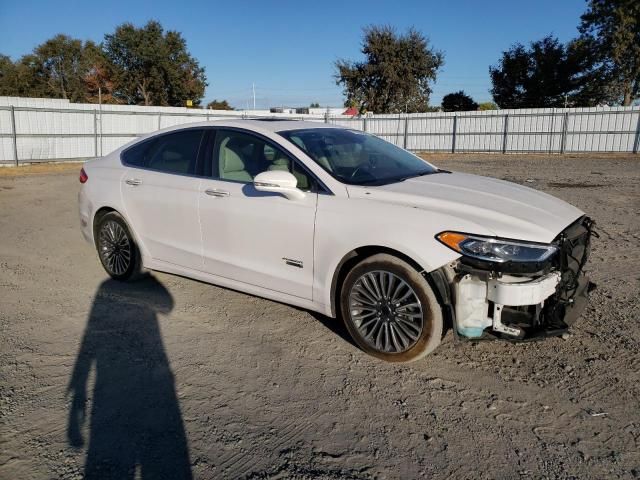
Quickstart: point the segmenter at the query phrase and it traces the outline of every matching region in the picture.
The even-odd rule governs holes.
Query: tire
[[[356,344],[368,354],[389,362],[411,362],[422,358],[433,351],[441,342],[443,330],[443,317],[441,308],[434,293],[425,278],[408,263],[389,254],[376,254],[361,261],[346,275],[340,294],[340,310],[346,326]]]
[[[105,271],[114,279],[120,281],[132,281],[138,279],[142,274],[142,264],[141,255],[129,228],[121,215],[116,212],[109,212],[100,218],[95,228],[95,242],[99,258]]]

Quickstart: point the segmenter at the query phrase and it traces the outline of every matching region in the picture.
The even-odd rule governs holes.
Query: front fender
[[[410,258],[426,272],[431,272],[457,259],[460,255],[446,247],[435,239],[435,235],[445,230],[472,231],[482,234],[491,235],[490,231],[472,222],[409,206],[359,199],[353,199],[319,195],[317,212],[314,257],[314,300],[325,305],[325,310],[334,315],[332,304],[332,284],[341,264],[349,253],[359,248],[376,246],[397,251]]]

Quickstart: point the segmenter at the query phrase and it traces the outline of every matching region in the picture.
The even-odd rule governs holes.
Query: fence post
[[[97,157],[98,155],[98,140],[97,119],[97,111],[95,108],[93,111],[94,141],[94,156]]]
[[[640,149],[640,110],[638,113],[638,120],[636,129],[635,142],[634,140],[633,152],[634,154],[638,154]]]
[[[324,124],[329,123],[329,113],[327,112],[325,112],[324,119]]]
[[[555,132],[555,128],[556,108],[553,108],[553,112],[551,115],[551,123],[549,137],[549,142],[548,153],[551,154],[553,150],[554,136]]]
[[[17,148],[17,135],[15,117],[15,107],[11,104],[10,111],[11,115],[12,135],[13,150],[15,163],[15,167],[19,165],[19,162]]]
[[[506,155],[508,143],[508,136],[509,120],[509,116],[507,113],[504,117],[504,127],[503,138],[502,153]]]
[[[405,117],[404,132],[404,143],[403,147],[406,151],[407,148],[408,142],[408,132],[409,120],[409,116]]]
[[[99,155],[102,156],[103,154],[103,114],[102,105],[103,104],[99,103],[99,117],[98,115],[99,123]]]
[[[365,117],[367,116],[363,117],[363,131],[366,132],[367,132],[367,117]]]
[[[158,126],[157,130],[160,130],[161,128],[161,121],[162,115],[160,111],[158,114]]]
[[[567,134],[568,124],[569,114],[570,113],[566,112],[563,117],[563,124],[561,138],[561,142],[560,153],[564,155],[566,148]]]
[[[451,153],[455,153],[456,149],[456,143],[457,123],[457,116],[454,115],[453,120],[452,140],[452,144]]]

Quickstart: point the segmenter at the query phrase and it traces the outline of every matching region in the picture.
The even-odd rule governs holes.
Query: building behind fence
[[[569,153],[608,152],[638,152],[640,147],[640,107],[611,107],[556,109],[532,109],[399,115],[377,115],[353,118],[341,116],[273,114],[266,111],[217,111],[167,107],[73,104],[63,100],[0,97],[0,163],[12,163],[89,158],[107,154],[138,136],[169,126],[218,119],[269,117],[301,119],[329,123],[369,132],[409,150],[431,152]]]

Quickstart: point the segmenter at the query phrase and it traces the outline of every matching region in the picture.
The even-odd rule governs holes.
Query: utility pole
[[[102,156],[103,152],[103,141],[102,137],[103,133],[103,128],[102,107],[102,99],[101,88],[100,86],[98,91],[99,103],[99,114],[100,136],[100,156]]]
[[[255,87],[255,83],[252,83],[253,101],[253,110],[256,110],[256,104]]]

